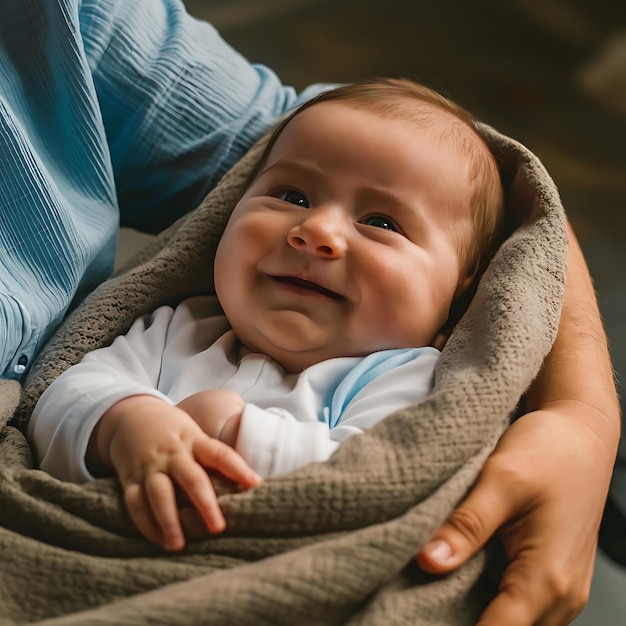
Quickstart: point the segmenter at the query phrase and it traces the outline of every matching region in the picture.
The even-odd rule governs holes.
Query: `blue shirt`
[[[203,197],[279,115],[322,89],[321,85],[305,91],[300,97],[265,66],[251,64],[224,42],[213,27],[189,16],[178,0],[0,0],[0,377],[20,379],[41,347],[72,305],[112,273],[119,225],[156,233],[201,202]]]

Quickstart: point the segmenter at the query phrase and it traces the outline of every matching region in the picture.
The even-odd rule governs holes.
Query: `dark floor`
[[[191,13],[211,21],[234,47],[250,60],[273,67],[285,83],[301,88],[313,82],[343,82],[374,76],[409,76],[436,88],[473,111],[481,119],[529,146],[541,158],[556,181],[567,211],[583,246],[595,281],[612,348],[618,378],[626,379],[626,112],[626,2],[622,0],[442,0],[434,2],[406,0],[184,0]],[[600,562],[590,606],[578,623],[610,626],[625,623],[626,602],[617,587],[625,588],[626,577]]]

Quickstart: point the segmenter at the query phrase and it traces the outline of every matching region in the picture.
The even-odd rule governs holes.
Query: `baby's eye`
[[[395,223],[389,218],[385,216],[381,215],[372,215],[364,218],[362,223],[366,225],[393,231],[399,232],[399,229]]]
[[[309,208],[309,202],[307,198],[301,193],[295,190],[285,190],[279,193],[278,198],[283,201],[300,206],[304,208]]]

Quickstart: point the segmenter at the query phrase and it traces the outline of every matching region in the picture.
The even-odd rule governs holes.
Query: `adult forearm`
[[[612,449],[616,449],[620,426],[620,410],[608,344],[596,298],[592,280],[580,247],[572,229],[568,226],[570,243],[563,309],[558,333],[553,347],[545,362],[543,369],[530,390],[527,399],[527,411],[567,404]]]
[[[556,340],[542,371],[528,393],[526,411],[506,432],[485,464],[476,485],[418,556],[418,563],[431,573],[446,573],[462,564],[498,530],[509,562],[500,582],[499,593],[481,616],[480,626],[503,624],[519,626],[569,624],[582,609],[588,597],[602,512],[609,485],[619,437],[619,407],[607,342],[592,283],[584,258],[573,232],[569,229],[570,245],[563,312]]]
[[[288,110],[320,91],[321,87],[312,86],[298,95],[294,88],[282,84],[277,75],[267,67],[251,63],[229,45],[209,23],[191,17],[180,0],[135,0],[131,3],[112,0],[83,0],[80,4],[80,24],[85,54],[93,71],[93,81],[105,128],[116,185],[122,225],[157,234],[186,212],[198,206],[204,196],[262,135]]]

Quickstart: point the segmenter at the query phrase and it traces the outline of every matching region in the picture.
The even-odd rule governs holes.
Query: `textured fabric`
[[[179,0],[1,0],[0,5],[0,377],[21,379],[39,348],[61,320],[67,309],[112,273],[119,224],[157,233],[198,204],[208,191],[285,110],[320,90],[313,86],[299,98],[266,67],[251,64],[228,46],[211,26],[188,16]]]
[[[5,623],[88,624],[285,624],[345,624],[470,626],[491,596],[499,571],[484,551],[450,576],[435,578],[417,571],[414,556],[470,487],[553,343],[562,304],[567,242],[563,212],[556,188],[538,160],[520,145],[486,128],[482,129],[500,165],[507,194],[506,212],[515,229],[490,263],[471,304],[446,343],[437,366],[433,393],[421,403],[392,415],[363,434],[345,441],[328,462],[310,465],[244,493],[224,493],[219,497],[229,525],[224,535],[194,540],[183,554],[167,555],[140,538],[124,515],[114,480],[99,480],[84,486],[61,482],[30,467],[24,437],[15,426],[23,427],[38,396],[50,381],[89,350],[108,343],[140,314],[207,289],[206,267],[258,149],[242,162],[183,224],[156,242],[146,263],[102,285],[72,315],[47,346],[29,374],[14,425],[0,431],[0,620]],[[197,520],[189,519],[190,531],[198,532]]]

